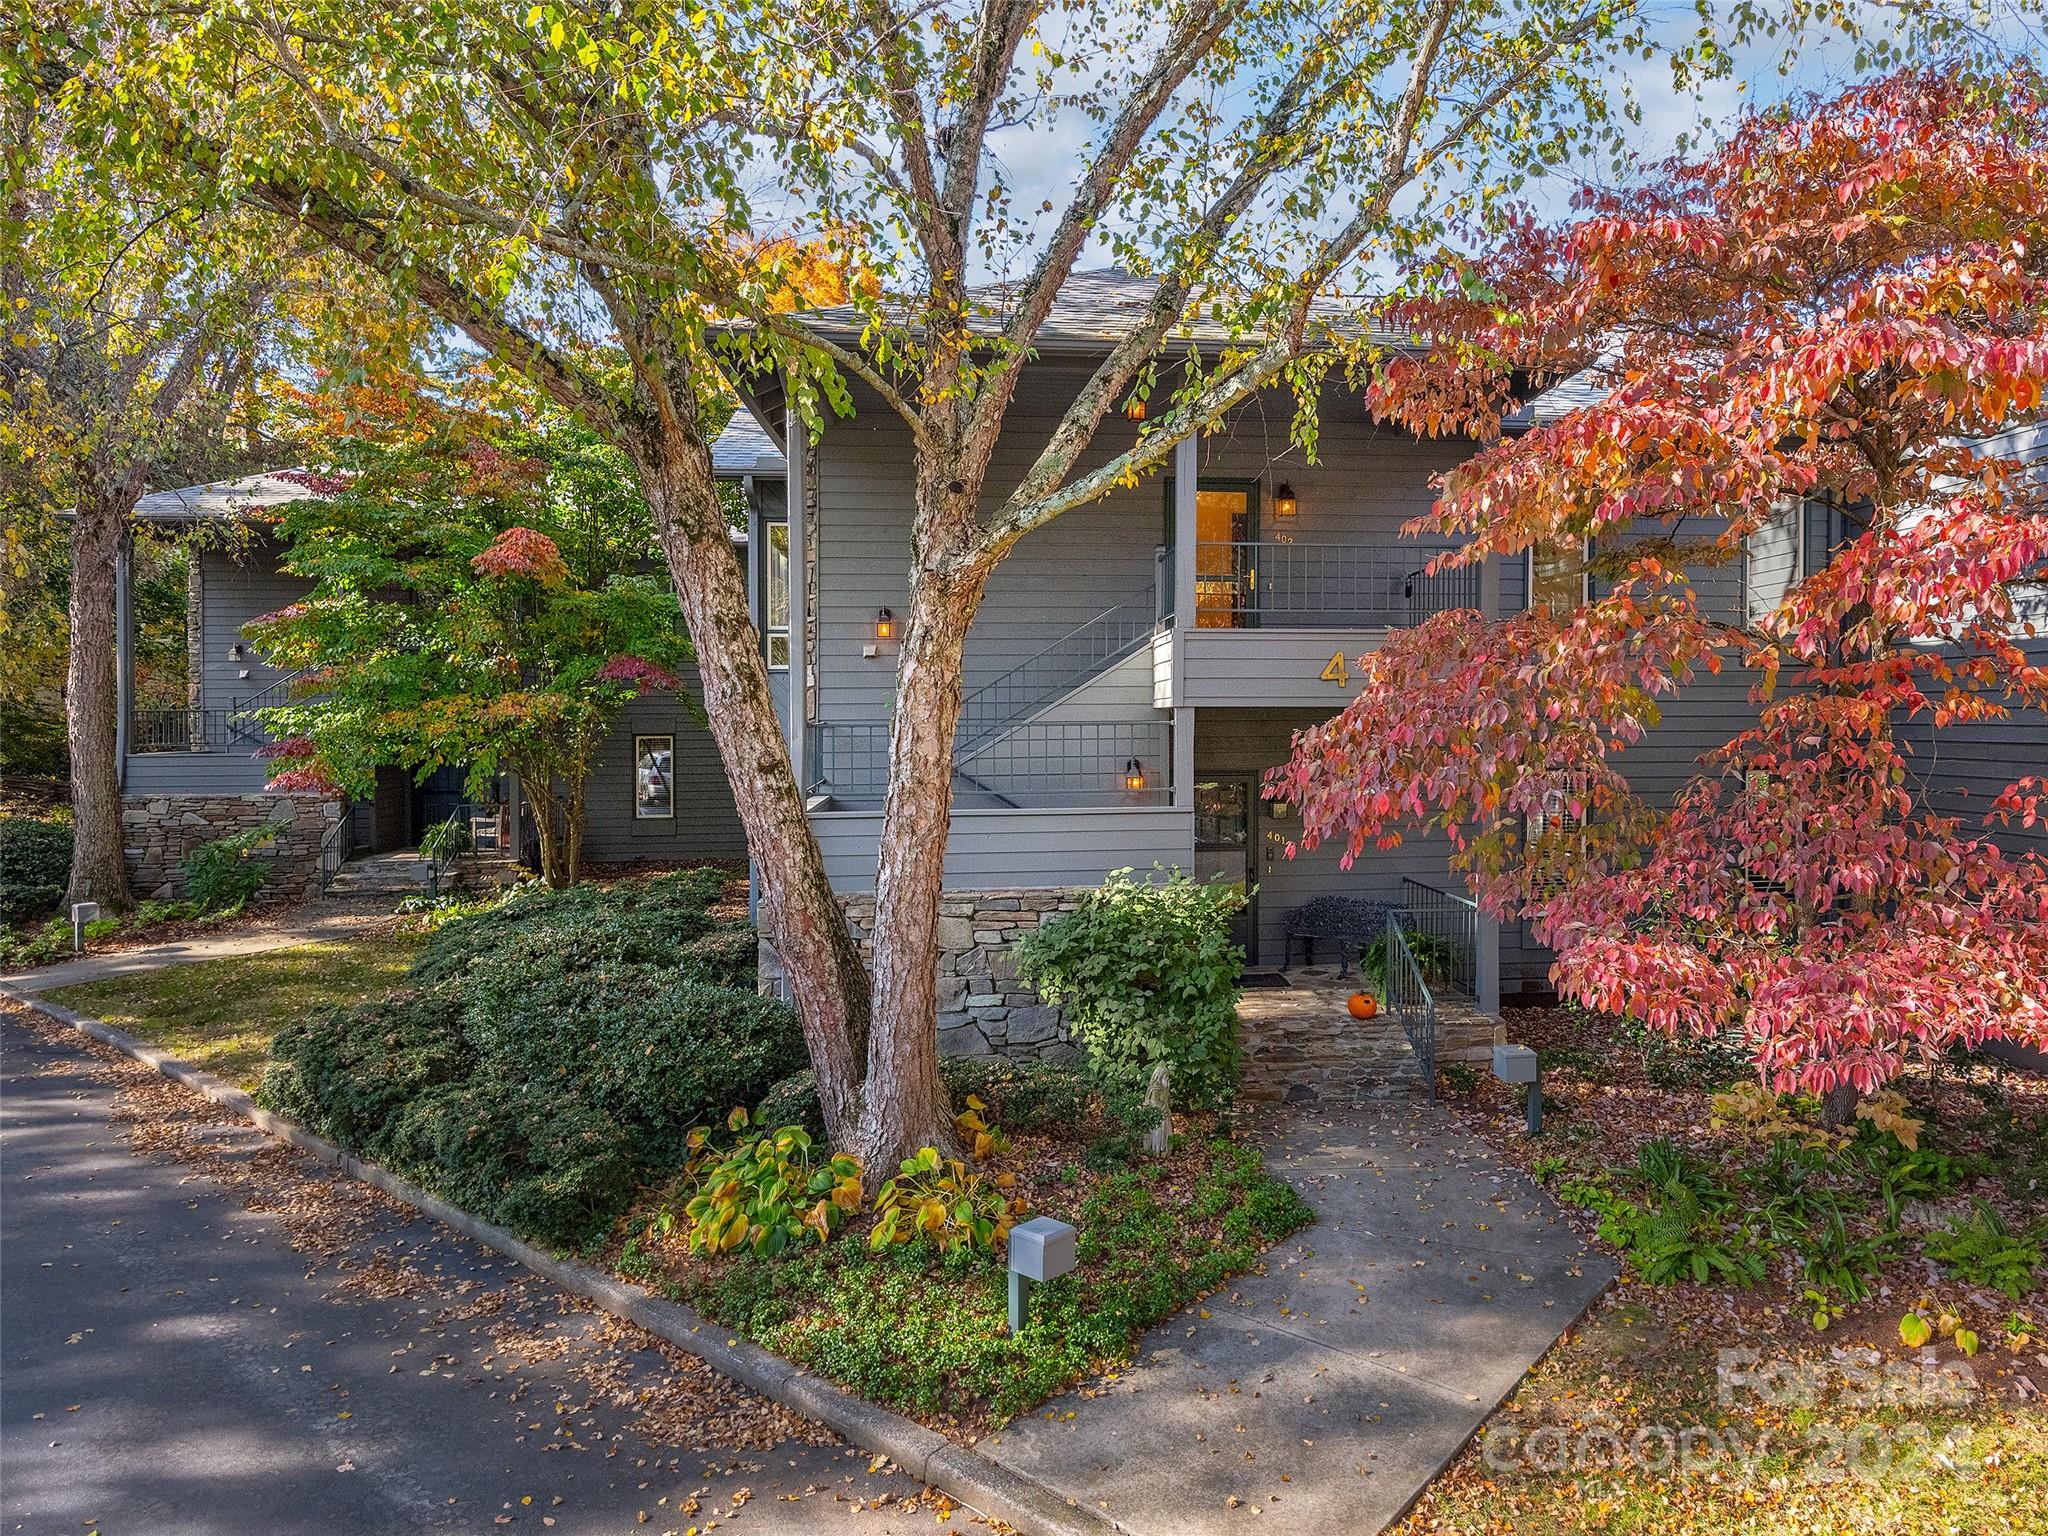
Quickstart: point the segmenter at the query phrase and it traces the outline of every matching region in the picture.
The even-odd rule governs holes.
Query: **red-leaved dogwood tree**
[[[1463,538],[1445,564],[1533,557],[1540,570],[1589,575],[1584,603],[1556,599],[1490,624],[1471,611],[1441,615],[1362,660],[1368,683],[1356,704],[1299,739],[1267,791],[1303,807],[1303,847],[1336,840],[1350,859],[1419,826],[1444,828],[1486,908],[1531,919],[1562,995],[1678,1033],[1741,1032],[1767,1084],[1827,1094],[1831,1119],[1915,1061],[1993,1037],[2048,1045],[2048,867],[1992,838],[2043,815],[2044,766],[2017,751],[1991,814],[1930,798],[1912,742],[2048,703],[2048,670],[2030,658],[2048,530],[2041,475],[2021,454],[2048,385],[2048,97],[2038,76],[1979,81],[1932,72],[1902,75],[1742,122],[1710,157],[1667,163],[1636,188],[1593,195],[1560,227],[1526,221],[1409,317],[1438,347],[1385,369],[1372,400],[1382,417],[1423,433],[1469,432],[1492,445],[1442,480],[1440,501],[1411,528]],[[1751,707],[1676,796],[1655,804],[1630,790],[1625,753],[1657,725],[1664,700],[1723,667],[1749,668]],[[1752,540],[1823,515],[1835,534],[1829,559],[1783,592],[1716,604],[1705,572],[1743,560]],[[1509,413],[1546,383],[1590,372],[1590,402],[1503,437]]]

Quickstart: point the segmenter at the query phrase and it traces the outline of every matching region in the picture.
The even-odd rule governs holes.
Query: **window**
[[[765,524],[766,544],[762,566],[761,616],[766,662],[772,668],[788,668],[790,661],[789,552],[789,527],[785,520]]]
[[[1577,547],[1533,546],[1529,555],[1529,607],[1546,606],[1555,614],[1562,614],[1586,602],[1589,595],[1590,542]]]
[[[666,819],[674,816],[673,779],[673,737],[668,735],[635,735],[634,816],[638,819]]]

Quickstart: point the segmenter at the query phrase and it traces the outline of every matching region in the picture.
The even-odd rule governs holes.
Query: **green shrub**
[[[1257,1149],[1213,1142],[1190,1188],[1168,1200],[1147,1170],[1129,1170],[1098,1182],[1077,1214],[1079,1270],[1034,1291],[1031,1320],[1017,1337],[1005,1328],[1005,1268],[993,1253],[963,1247],[939,1259],[926,1244],[801,1246],[773,1264],[733,1264],[696,1283],[687,1298],[725,1326],[881,1404],[1000,1421],[1123,1359],[1141,1332],[1256,1263],[1260,1253],[1313,1218],[1302,1196],[1264,1169]]]
[[[1197,1109],[1227,1102],[1240,1070],[1236,1009],[1244,951],[1230,940],[1230,919],[1246,899],[1239,889],[1220,884],[1199,884],[1177,869],[1163,879],[1138,880],[1122,869],[1084,898],[1077,910],[1045,924],[1019,945],[1019,975],[1047,1001],[1062,1008],[1094,1072],[1104,1080],[1141,1084],[1156,1061],[1169,1064],[1176,1103]]]
[[[1407,948],[1426,984],[1439,989],[1449,981],[1456,959],[1455,948],[1449,940],[1440,935],[1407,928],[1404,933]],[[1361,966],[1369,986],[1377,996],[1385,997],[1391,944],[1388,934],[1383,929],[1373,939],[1363,954]]]
[[[67,823],[24,817],[0,818],[0,923],[17,923],[56,910],[68,885],[73,846],[73,828]]]
[[[750,947],[752,932],[713,917],[710,911],[730,877],[724,870],[706,867],[605,888],[585,884],[561,891],[537,887],[521,890],[503,902],[440,927],[428,940],[412,973],[415,981],[424,986],[466,974],[474,965],[515,948],[560,954],[580,967],[626,962],[660,965],[681,964],[684,947],[715,932],[743,932]]]
[[[1922,1241],[1925,1253],[1963,1283],[1997,1290],[2018,1301],[2035,1290],[2045,1263],[2039,1229],[2014,1232],[1997,1212],[1979,1200],[1970,1216],[1952,1221],[1947,1228],[1928,1232]]]
[[[692,1131],[694,1153],[688,1170],[694,1178],[693,1192],[685,1208],[687,1245],[697,1253],[725,1253],[744,1247],[754,1254],[772,1258],[808,1232],[820,1243],[827,1241],[864,1202],[859,1160],[847,1155],[818,1157],[814,1139],[799,1126],[789,1125],[742,1137],[724,1151],[713,1148],[707,1131]],[[736,1108],[727,1119],[728,1130],[743,1131],[749,1123],[746,1111]],[[660,1231],[674,1225],[672,1212],[664,1211],[657,1224]]]
[[[265,883],[269,864],[255,855],[274,844],[283,827],[276,823],[268,823],[198,845],[180,863],[188,899],[204,913],[239,911]]]
[[[473,845],[473,837],[468,827],[458,820],[451,818],[428,829],[419,839],[418,850],[421,857],[430,861],[444,864],[469,851]]]
[[[753,936],[707,918],[702,897],[682,900],[690,884],[670,877],[568,903],[544,903],[517,923],[498,923],[503,907],[450,922],[430,940],[412,979],[426,983],[389,999],[300,1021],[279,1031],[258,1100],[482,1215],[547,1242],[575,1246],[597,1238],[640,1187],[671,1177],[691,1160],[690,1130],[761,1094],[805,1059],[794,1011],[753,991]],[[690,933],[627,941],[665,911]],[[561,925],[572,912],[587,916],[599,937],[580,944]]]
[[[1017,1060],[1003,1057],[943,1058],[940,1069],[950,1105],[957,1112],[966,1108],[969,1096],[982,1100],[988,1122],[1012,1134],[1031,1134],[1077,1128],[1087,1121],[1096,1092],[1084,1074],[1072,1066],[1054,1062]],[[753,1123],[772,1126],[800,1125],[816,1139],[824,1130],[812,1070],[806,1066],[774,1084],[753,1111]]]

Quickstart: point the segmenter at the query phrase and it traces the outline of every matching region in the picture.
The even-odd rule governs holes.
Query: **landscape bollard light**
[[[80,902],[72,905],[71,909],[74,943],[74,954],[83,954],[86,924],[100,916],[100,905],[95,902]]]
[[[1493,1068],[1496,1078],[1504,1083],[1526,1085],[1525,1101],[1527,1133],[1532,1136],[1541,1133],[1542,1109],[1537,1052],[1526,1046],[1497,1044],[1492,1048]]]
[[[1071,1224],[1040,1216],[1012,1227],[1008,1238],[1009,1274],[1008,1309],[1011,1336],[1020,1336],[1027,1319],[1030,1286],[1050,1280],[1075,1269],[1077,1258],[1077,1231]]]

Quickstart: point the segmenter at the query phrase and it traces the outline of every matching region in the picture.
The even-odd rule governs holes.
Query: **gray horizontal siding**
[[[1258,481],[1263,538],[1405,549],[1417,568],[1445,541],[1402,541],[1398,529],[1433,504],[1432,476],[1470,456],[1472,444],[1421,440],[1369,421],[1355,395],[1333,387],[1324,402],[1317,465],[1288,442],[1290,404],[1282,392],[1256,398],[1196,446],[1204,478]],[[912,455],[906,427],[870,395],[856,393],[857,416],[830,424],[818,444],[819,718],[836,724],[885,720],[894,689],[895,650],[865,658],[879,607],[903,615],[907,601],[912,505]],[[1165,537],[1167,481],[1155,475],[1062,517],[1026,537],[995,571],[968,639],[964,671],[969,691],[1038,652],[1052,640],[1120,602],[1151,599],[1157,551]],[[1044,362],[1027,369],[998,449],[984,506],[990,511],[1026,469],[1087,372],[1069,363]],[[1139,429],[1115,415],[1104,423],[1083,470],[1133,443]],[[1283,479],[1295,489],[1301,512],[1284,523],[1270,515],[1273,490]]]
[[[631,702],[595,755],[588,791],[585,857],[598,862],[679,862],[694,859],[744,859],[748,853],[730,786],[712,735],[674,695],[653,692]],[[674,736],[674,817],[637,819],[633,815],[634,737],[641,734],[666,734]],[[697,697],[697,670],[692,666],[680,670],[688,696]]]
[[[1792,503],[1781,508],[1771,521],[1751,534],[1747,547],[1747,604],[1749,620],[1755,621],[1773,613],[1798,581],[1805,523],[1803,503]]]
[[[1331,713],[1349,703],[1360,692],[1359,658],[1386,642],[1386,630],[1195,629],[1181,632],[1175,639],[1181,653],[1182,703],[1198,707],[1232,707],[1319,708]],[[1341,656],[1350,681],[1346,685],[1321,679],[1333,656]]]
[[[946,889],[1039,888],[1097,885],[1110,871],[1124,867],[1149,869],[1156,863],[1186,868],[1192,863],[1192,818],[1185,812],[1162,808],[1052,810],[962,809],[953,814],[944,874]],[[812,821],[832,883],[841,893],[873,890],[881,822],[880,812],[829,811],[813,813]]]
[[[246,750],[229,753],[154,752],[131,755],[127,761],[125,792],[132,795],[161,793],[182,794],[244,794],[263,790],[268,780],[267,765],[254,759]]]
[[[282,573],[277,568],[283,554],[274,541],[260,540],[238,556],[215,550],[202,551],[204,661],[202,667],[203,707],[209,710],[228,710],[288,675],[259,656],[257,645],[244,639],[242,627],[252,620],[303,600],[312,590],[312,582]],[[240,660],[233,654],[236,644],[244,648]]]

